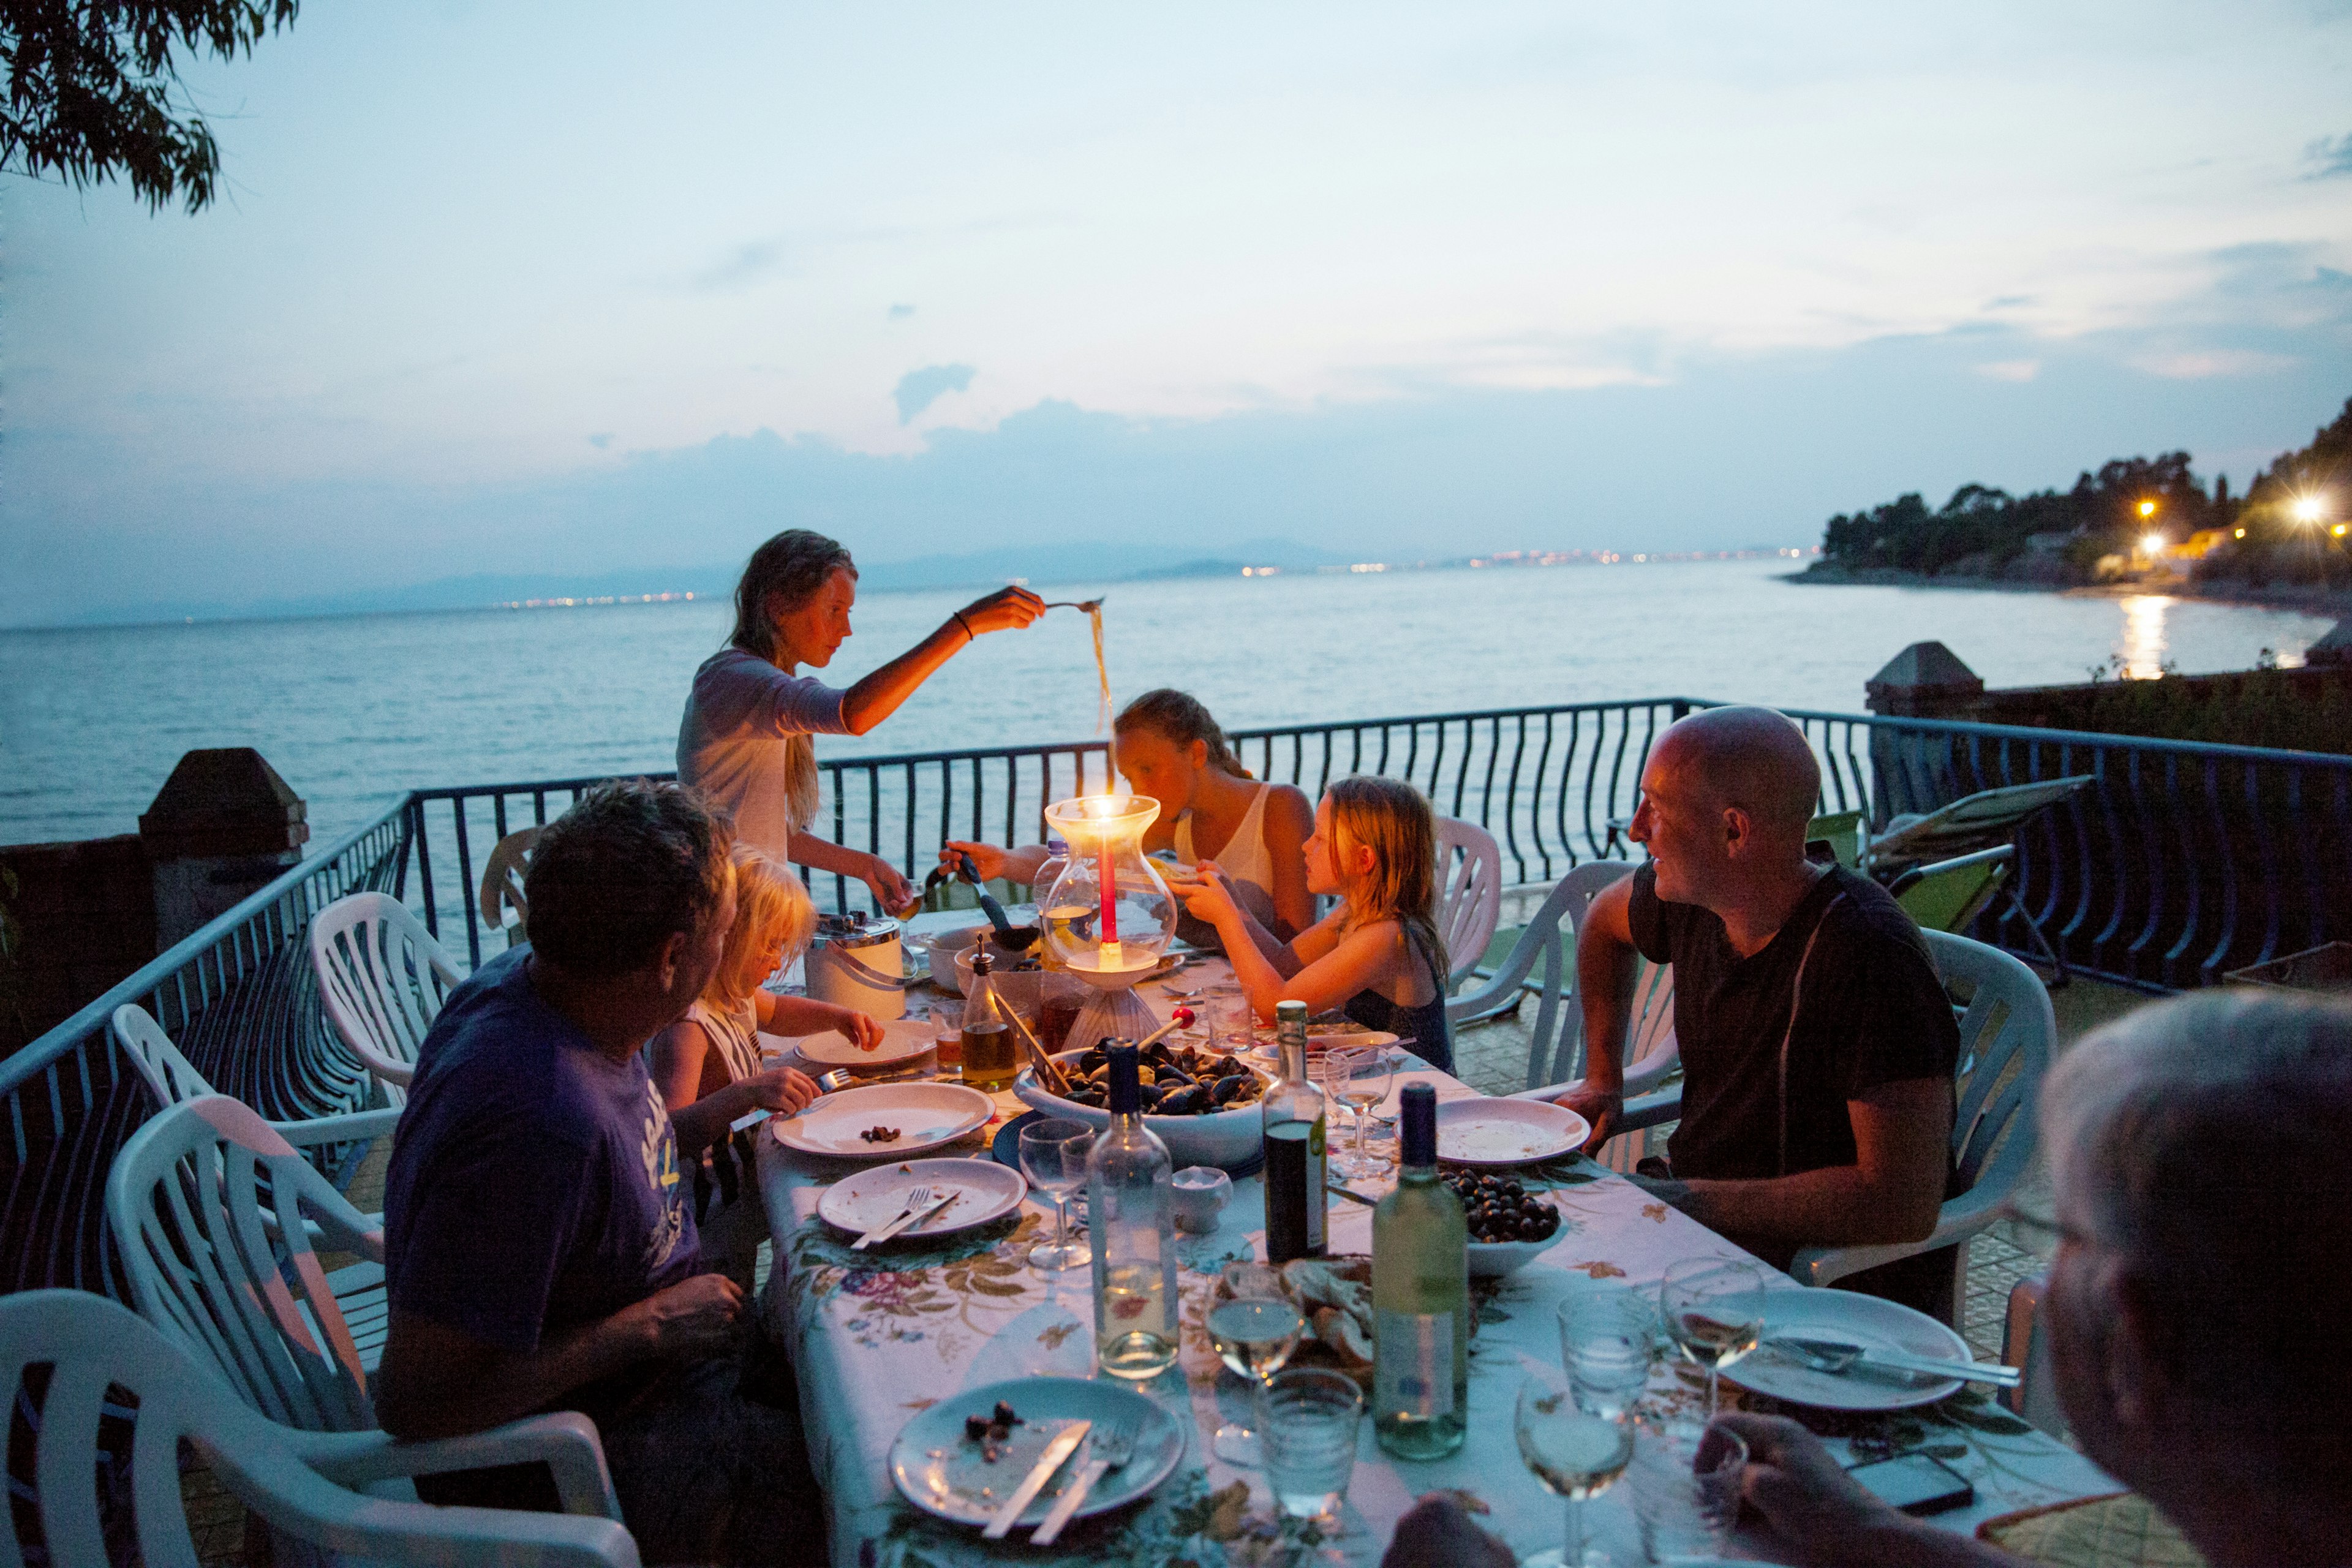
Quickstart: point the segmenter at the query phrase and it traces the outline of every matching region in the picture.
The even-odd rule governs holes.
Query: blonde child
[[[1170,882],[1192,914],[1216,927],[1238,980],[1261,1020],[1271,1022],[1278,1001],[1300,1000],[1313,1011],[1337,1008],[1368,1028],[1390,1031],[1412,1042],[1412,1051],[1444,1070],[1452,1070],[1450,1038],[1444,1013],[1447,955],[1434,923],[1437,850],[1433,815],[1425,796],[1408,784],[1360,774],[1333,784],[1315,808],[1313,835],[1303,845],[1308,890],[1340,898],[1333,912],[1284,944],[1240,906],[1213,866],[1202,866],[1197,877]]]
[[[793,872],[756,848],[738,843],[732,853],[737,909],[718,967],[702,994],[678,1020],[653,1037],[647,1047],[651,1076],[670,1114],[682,1155],[702,1154],[696,1173],[696,1206],[708,1256],[748,1261],[751,1247],[766,1236],[747,1133],[730,1134],[731,1123],[753,1110],[794,1112],[816,1097],[816,1085],[790,1067],[763,1065],[759,1039],[761,1032],[791,1037],[835,1031],[862,1046],[878,1046],[883,1035],[878,1022],[855,1010],[803,997],[780,996],[763,989],[764,983],[806,947],[815,927],[815,906]]]

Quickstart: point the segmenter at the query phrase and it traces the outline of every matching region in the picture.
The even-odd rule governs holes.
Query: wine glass
[[[1614,1410],[1593,1408],[1580,1400],[1567,1373],[1543,1365],[1532,1365],[1520,1390],[1515,1412],[1515,1431],[1522,1459],[1545,1488],[1566,1500],[1566,1529],[1563,1547],[1557,1559],[1559,1568],[1587,1568],[1611,1561],[1603,1554],[1586,1550],[1582,1502],[1608,1489],[1624,1470],[1633,1453],[1635,1428],[1631,1405]],[[1547,1552],[1528,1561],[1530,1568],[1551,1558]]]
[[[1056,1219],[1055,1241],[1032,1247],[1028,1260],[1042,1271],[1062,1271],[1091,1260],[1089,1251],[1069,1241],[1066,1219],[1066,1200],[1086,1180],[1087,1157],[1095,1136],[1094,1130],[1076,1121],[1047,1118],[1021,1128],[1017,1148],[1022,1171],[1033,1185],[1045,1191],[1055,1202]]]
[[[1327,1093],[1347,1108],[1354,1118],[1351,1149],[1334,1163],[1341,1174],[1351,1177],[1377,1176],[1389,1171],[1391,1162],[1366,1150],[1366,1113],[1388,1096],[1397,1065],[1397,1053],[1374,1048],[1355,1050],[1328,1050],[1322,1058],[1323,1080]]]
[[[1708,1419],[1718,1412],[1718,1372],[1755,1349],[1760,1339],[1765,1313],[1765,1279],[1760,1265],[1729,1260],[1699,1258],[1680,1260],[1666,1268],[1660,1289],[1660,1314],[1670,1335],[1688,1360],[1706,1369]]]
[[[1205,1321],[1212,1341],[1224,1364],[1240,1375],[1263,1385],[1285,1366],[1304,1334],[1305,1320],[1297,1306],[1279,1297],[1239,1295],[1213,1305]],[[1244,1423],[1225,1422],[1213,1434],[1213,1448],[1218,1457],[1235,1466],[1255,1468],[1263,1462],[1257,1434]],[[1250,1265],[1229,1265],[1223,1276],[1228,1289],[1244,1289],[1242,1271]]]

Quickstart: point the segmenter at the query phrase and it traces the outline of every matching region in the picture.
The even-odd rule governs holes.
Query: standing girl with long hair
[[[922,642],[842,690],[794,673],[803,666],[824,668],[848,637],[858,574],[848,551],[834,540],[804,529],[777,534],[755,550],[735,590],[735,623],[728,645],[697,670],[681,721],[677,747],[678,780],[733,816],[737,837],[788,865],[799,864],[862,879],[885,910],[902,910],[918,896],[901,873],[882,858],[817,838],[804,831],[819,808],[818,775],[812,738],[816,733],[864,735],[897,710],[926,679],[981,634],[1030,625],[1044,611],[1043,600],[1022,587],[1007,587],[956,611]]]
[[[1261,1020],[1271,1022],[1279,1001],[1303,1000],[1312,1012],[1338,1008],[1367,1028],[1389,1031],[1414,1042],[1411,1050],[1442,1070],[1452,1070],[1450,1037],[1444,1009],[1448,959],[1435,923],[1437,846],[1433,814],[1426,798],[1408,783],[1360,774],[1334,783],[1315,809],[1313,834],[1303,846],[1308,889],[1340,899],[1334,911],[1286,944],[1240,906],[1213,865],[1193,878],[1171,879],[1191,912],[1216,928],[1238,980]]]

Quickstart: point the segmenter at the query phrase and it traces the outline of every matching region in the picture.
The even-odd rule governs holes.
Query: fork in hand
[[[1067,1485],[1030,1540],[1033,1546],[1051,1545],[1095,1485],[1108,1470],[1122,1468],[1131,1459],[1139,1433],[1136,1422],[1130,1418],[1120,1418],[1097,1425],[1089,1439],[1090,1460]]]

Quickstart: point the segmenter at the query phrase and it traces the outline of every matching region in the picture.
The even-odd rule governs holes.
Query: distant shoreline
[[[1846,568],[1820,564],[1804,571],[1781,575],[1780,581],[1801,585],[1832,586],[1864,585],[2052,595],[2073,597],[2117,599],[2154,595],[2207,603],[2298,611],[2322,616],[2352,617],[2352,592],[2302,585],[2255,586],[2239,584],[2225,591],[2175,577],[2158,584],[2146,582],[2089,585],[2059,585],[1981,577],[1927,574],[1893,568]]]

